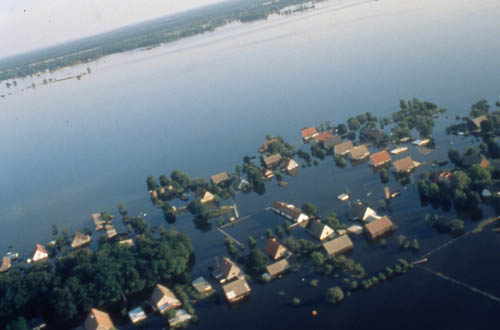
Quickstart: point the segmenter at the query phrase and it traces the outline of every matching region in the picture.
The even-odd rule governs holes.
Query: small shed
[[[146,319],[146,315],[144,311],[141,307],[137,307],[137,308],[131,310],[128,314],[131,321],[134,324],[138,323]]]

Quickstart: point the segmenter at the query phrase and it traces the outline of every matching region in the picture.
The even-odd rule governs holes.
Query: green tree
[[[309,202],[307,202],[302,205],[302,210],[305,214],[310,216],[314,216],[317,214],[318,208],[313,204]]]
[[[119,204],[118,208],[120,215],[125,216],[129,215],[128,214],[128,213],[124,204],[122,203],[120,204]]]
[[[467,189],[471,181],[471,180],[465,172],[461,171],[456,171],[452,174],[451,179],[451,186],[453,190],[462,190],[462,191]]]
[[[325,260],[324,255],[320,252],[315,251],[311,253],[311,258],[312,262],[315,267],[318,267],[323,265]]]
[[[349,129],[349,130],[354,131],[358,130],[361,126],[360,122],[355,118],[354,117],[350,117],[347,122]]]
[[[251,273],[257,274],[261,274],[265,271],[265,267],[269,261],[269,259],[266,254],[263,253],[261,249],[257,248],[255,248],[251,250],[248,260],[248,267]]]
[[[341,288],[337,286],[327,289],[326,295],[326,299],[328,303],[335,304],[341,302],[344,298],[344,294]]]
[[[390,179],[389,172],[386,168],[382,168],[379,172],[380,177],[381,181],[381,182],[385,184],[389,182],[389,177]]]
[[[462,158],[461,154],[458,151],[454,149],[450,149],[448,152],[448,157],[452,163],[456,166],[461,166]]]
[[[341,135],[345,135],[347,132],[347,127],[346,125],[341,123],[337,126],[338,134]]]
[[[204,217],[207,215],[208,211],[205,205],[198,199],[191,201],[187,206],[187,208],[192,215]]]
[[[7,325],[6,330],[29,330],[26,320],[22,317],[20,317],[15,320],[11,322]]]
[[[146,181],[148,190],[154,190],[158,188],[158,183],[156,179],[152,176],[148,176]]]
[[[473,164],[469,170],[469,174],[470,178],[474,181],[484,181],[486,182],[491,180],[491,174],[489,171],[478,164]]]
[[[256,240],[251,236],[249,236],[248,239],[248,245],[250,249],[251,249],[255,248],[256,244]]]

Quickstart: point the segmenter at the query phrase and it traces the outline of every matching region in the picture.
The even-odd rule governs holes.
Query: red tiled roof
[[[320,133],[316,136],[316,138],[317,142],[321,142],[327,140],[331,138],[333,138],[333,136],[332,132],[328,131],[324,131]]]
[[[307,128],[302,129],[301,133],[303,138],[306,138],[311,136],[315,134],[317,134],[317,130],[315,126]]]
[[[391,158],[389,154],[386,150],[383,150],[381,151],[371,155],[370,158],[372,165],[377,166],[382,165],[391,161]]]

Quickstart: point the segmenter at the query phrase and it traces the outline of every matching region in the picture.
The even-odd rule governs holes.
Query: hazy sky
[[[102,32],[130,24],[217,2],[222,0],[0,0],[0,58],[38,48]]]

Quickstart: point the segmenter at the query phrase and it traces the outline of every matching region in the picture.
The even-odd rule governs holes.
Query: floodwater
[[[456,139],[443,135],[443,128],[458,114],[465,114],[476,100],[486,98],[493,105],[500,93],[500,45],[498,41],[500,9],[499,1],[391,1],[329,1],[315,10],[294,16],[229,27],[148,51],[114,55],[89,64],[93,72],[79,80],[69,80],[32,89],[0,99],[0,149],[3,154],[0,175],[0,251],[5,251],[10,244],[25,257],[37,242],[49,242],[52,223],[72,231],[91,225],[90,213],[106,210],[116,213],[117,204],[125,202],[131,214],[145,212],[153,225],[163,223],[161,213],[151,207],[144,182],[148,175],[158,176],[179,168],[193,177],[206,177],[223,170],[232,171],[245,155],[254,155],[267,133],[280,135],[300,147],[299,129],[329,120],[334,124],[345,121],[350,115],[368,111],[382,117],[397,109],[400,99],[418,97],[448,108],[449,121],[439,121],[435,129],[439,147],[430,155],[422,155],[414,148],[409,149],[416,161],[444,159],[451,142],[459,150],[477,142],[472,138]],[[204,303],[197,308],[200,323],[192,328],[207,329],[306,328],[315,329],[338,327],[342,329],[377,328],[446,329],[494,329],[499,320],[497,303],[417,269],[409,274],[367,291],[355,293],[336,308],[324,304],[323,292],[336,281],[321,279],[319,288],[308,287],[309,274],[292,274],[267,286],[253,285],[253,293],[249,301],[231,310],[224,304]],[[259,237],[269,221],[274,226],[280,219],[263,209],[279,198],[299,205],[308,200],[319,206],[321,215],[333,211],[343,216],[347,209],[335,198],[348,186],[355,197],[375,202],[382,198],[382,184],[366,165],[337,169],[330,157],[315,167],[304,169],[283,188],[270,181],[265,195],[237,195],[241,215],[252,215],[251,223],[232,228],[244,243],[246,233]],[[390,186],[403,192],[393,203],[391,217],[399,228],[385,249],[371,246],[358,236],[352,258],[362,263],[369,272],[377,272],[401,257],[411,260],[419,255],[398,250],[395,236],[419,237],[422,254],[443,243],[451,237],[437,233],[422,221],[431,206],[421,207],[414,184],[404,189],[391,178]],[[463,261],[474,255],[498,250],[500,238],[487,231],[457,244],[468,258],[458,258],[453,246],[443,250],[429,267],[499,295],[498,283],[484,272],[499,274],[498,252],[471,264],[471,270]],[[198,258],[192,275],[206,274],[213,257],[224,253],[223,236],[213,227],[205,232],[195,229],[191,218],[183,215],[174,226],[191,236]],[[295,295],[303,301],[302,307],[292,307],[291,300]],[[19,85],[32,85],[30,80],[22,80]],[[313,308],[319,312],[317,318],[310,315]],[[468,229],[476,225],[469,220]]]

